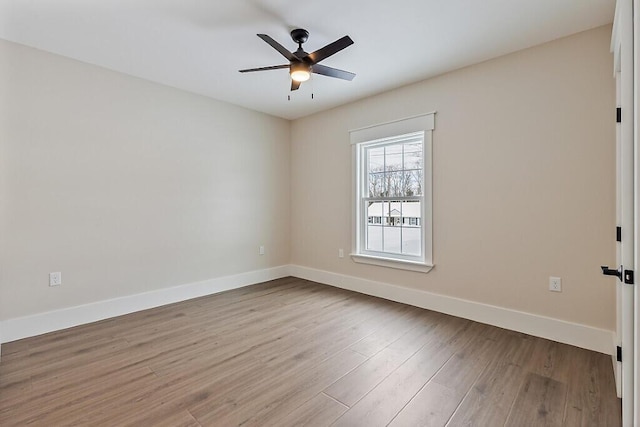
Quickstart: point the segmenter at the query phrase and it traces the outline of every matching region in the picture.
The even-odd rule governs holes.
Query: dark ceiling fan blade
[[[301,82],[297,82],[299,81],[292,80],[291,87],[291,91],[294,91],[299,89]]]
[[[248,69],[243,69],[238,71],[242,73],[249,72],[261,71],[270,70],[281,69],[285,68],[289,68],[290,67],[289,63],[284,65],[279,65],[263,67]]]
[[[267,43],[279,52],[286,58],[290,61],[299,61],[299,59],[283,46],[269,36],[265,34],[257,34],[257,36],[264,40]]]
[[[312,72],[318,74],[350,81],[355,77],[355,74],[350,72],[330,67],[319,64],[314,64],[312,67]]]
[[[315,64],[336,53],[344,49],[354,43],[352,39],[348,36],[345,36],[339,39],[312,53],[307,56],[308,60],[310,60],[311,64]]]

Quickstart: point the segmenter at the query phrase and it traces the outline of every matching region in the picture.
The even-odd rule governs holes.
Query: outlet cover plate
[[[53,272],[49,274],[49,286],[60,286],[61,284],[61,272]]]
[[[560,277],[550,277],[549,280],[549,290],[553,292],[562,292],[562,281]]]

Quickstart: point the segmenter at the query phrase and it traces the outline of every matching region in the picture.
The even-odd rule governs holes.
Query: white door
[[[635,248],[636,236],[634,224],[635,216],[635,182],[634,169],[635,165],[634,140],[634,62],[633,2],[639,0],[617,0],[612,43],[614,58],[616,85],[616,101],[620,111],[619,116],[620,122],[616,124],[617,175],[617,221],[620,228],[617,256],[617,265],[604,272],[611,274],[615,271],[618,275],[616,282],[617,304],[617,343],[621,348],[621,362],[617,362],[616,370],[620,395],[622,399],[622,412],[623,426],[633,426],[635,413],[635,374],[634,370],[635,360],[635,329],[633,272],[635,268]]]
[[[626,84],[634,86],[629,90],[633,95],[633,108],[628,115],[624,115],[623,120],[634,121],[633,128],[634,150],[636,171],[635,176],[635,206],[634,217],[635,231],[634,235],[635,249],[635,271],[640,265],[640,249],[637,245],[640,241],[640,196],[638,192],[640,188],[640,155],[640,130],[639,126],[640,102],[640,0],[633,0],[633,4],[625,7],[628,12],[631,7],[634,15],[631,19],[624,19],[626,27],[631,25],[632,29],[625,29],[633,34],[630,41],[633,45],[632,53],[626,55],[633,55],[633,64],[625,66],[624,71],[631,73],[635,78]],[[640,425],[640,366],[635,357],[640,354],[640,291],[634,286],[633,311],[634,358],[633,387],[633,426]],[[624,102],[629,102],[625,93]],[[623,130],[627,131],[626,123]]]

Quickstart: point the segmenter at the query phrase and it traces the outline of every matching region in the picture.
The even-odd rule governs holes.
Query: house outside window
[[[350,132],[354,153],[354,244],[352,258],[357,262],[425,272],[432,268],[432,244],[431,149],[434,124],[434,113]]]

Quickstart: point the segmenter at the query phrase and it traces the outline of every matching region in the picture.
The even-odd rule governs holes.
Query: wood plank
[[[142,425],[146,425],[156,427],[203,427],[187,410],[180,410],[173,407],[159,409],[155,408],[149,408],[149,412],[136,416],[130,416],[128,421],[121,425],[128,427],[138,427]]]
[[[435,315],[435,313],[417,309],[408,310],[405,314],[396,318],[374,333],[353,345],[351,349],[364,355],[370,357],[382,350],[390,344],[399,339],[405,334],[412,329],[425,324],[425,316],[428,314]]]
[[[82,388],[77,388],[60,393],[47,393],[31,399],[20,406],[18,411],[14,406],[0,410],[0,425],[4,426],[15,425],[26,425],[32,423],[39,425],[60,425],[65,423],[72,424],[76,417],[82,417],[89,408],[107,407],[108,403],[114,399],[126,399],[129,394],[144,386],[153,383],[156,379],[152,372],[147,368],[139,368],[134,371],[123,372],[116,376],[108,384],[84,384]]]
[[[487,366],[503,348],[505,341],[499,328],[485,327],[468,344],[454,354],[437,373],[411,400],[400,412],[390,425],[445,425],[460,403],[467,392]]]
[[[267,380],[251,384],[249,388],[238,390],[222,390],[227,399],[220,405],[212,406],[210,401],[203,401],[191,407],[190,411],[200,423],[207,425],[218,423],[222,425],[263,425],[262,414],[280,406],[292,398],[300,399],[302,393],[310,393],[311,395],[297,404],[301,404],[332,382],[363,362],[364,356],[347,349],[334,357],[328,359],[312,369],[296,369],[292,372],[285,370],[278,373],[279,381]],[[246,411],[234,411],[237,406],[243,407]],[[221,389],[216,388],[217,393]]]
[[[388,348],[377,354],[357,368],[326,389],[325,388],[324,393],[342,403],[346,406],[352,406],[405,361],[410,356]]]
[[[284,427],[288,426],[293,427],[303,426],[310,427],[328,427],[341,415],[349,408],[324,394],[320,393],[277,421],[277,425]]]
[[[448,426],[487,425],[503,425],[505,421],[526,374],[523,368],[530,359],[534,342],[533,338],[522,334],[508,333],[508,342],[503,356],[492,361],[483,372],[471,388],[449,421]]]
[[[400,366],[415,353],[425,345],[437,337],[432,331],[438,324],[425,322],[421,328],[413,328],[406,334],[386,348],[373,356],[357,368],[323,391],[328,395],[349,407],[353,405]]]
[[[607,374],[611,366],[611,361],[609,356],[591,352],[585,352],[572,347],[568,350],[574,363],[572,368],[568,386],[567,401],[565,411],[564,426],[588,426],[621,425],[621,400],[617,398],[612,398],[612,394],[615,395],[615,386],[612,376]],[[605,395],[611,397],[604,399]]]
[[[505,426],[519,427],[524,425],[531,426],[562,426],[564,413],[567,389],[565,384],[543,376],[533,373],[529,373],[526,377],[512,407],[506,422]]]
[[[458,405],[460,400],[460,395],[456,391],[435,382],[429,382],[420,392],[415,399],[396,416],[389,425],[395,427],[410,427],[419,426],[428,427],[445,426],[447,422]]]
[[[458,349],[462,347],[482,330],[483,326],[479,324],[474,324],[458,318],[449,317],[434,329],[434,339],[422,348],[358,402],[335,423],[336,426],[351,426],[356,425],[379,426],[387,425],[410,400],[451,357]]]
[[[572,359],[572,347],[568,345],[535,337],[535,342],[533,352],[527,369],[542,376],[551,378],[566,384],[570,377],[572,368],[576,361]]]

